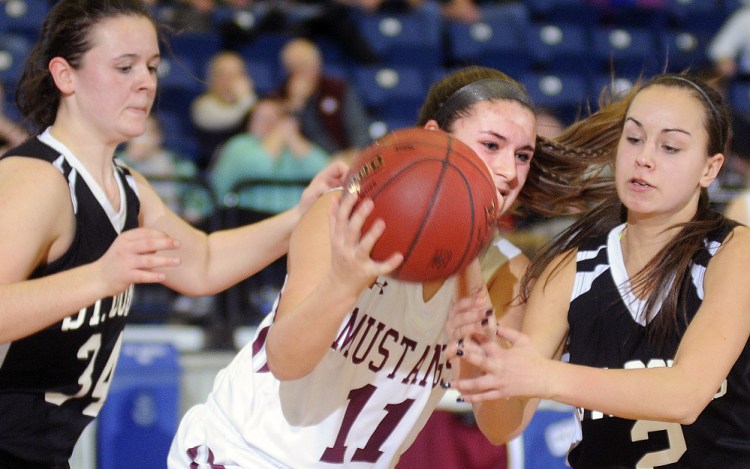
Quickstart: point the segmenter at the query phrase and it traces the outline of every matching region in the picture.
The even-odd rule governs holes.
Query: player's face
[[[156,69],[159,62],[159,52],[156,32],[152,23],[146,18],[138,16],[121,16],[104,20],[92,29],[90,38],[93,47],[83,55],[80,68],[72,71],[74,111],[76,119],[85,123],[91,130],[103,136],[106,141],[122,142],[143,133],[155,96],[157,82]]]
[[[536,122],[534,113],[516,101],[509,100],[485,101],[475,104],[467,116],[457,119],[453,124],[451,133],[472,148],[486,163],[490,169],[496,186],[503,199],[501,213],[507,211],[513,204],[527,179],[534,150],[536,135]]]
[[[723,155],[707,156],[708,135],[704,125],[705,109],[700,101],[688,89],[658,85],[646,88],[635,97],[628,112],[618,146],[616,162],[616,185],[621,200],[628,209],[631,216],[677,216],[677,221],[689,219],[695,211],[701,188],[707,187],[714,180],[723,161]]]

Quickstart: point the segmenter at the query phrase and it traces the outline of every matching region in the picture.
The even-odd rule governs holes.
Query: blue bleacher
[[[585,108],[590,96],[590,85],[586,73],[580,72],[567,71],[565,72],[530,72],[519,77],[520,82],[526,87],[531,98],[536,106],[552,109],[565,123],[570,124]]]
[[[698,70],[706,67],[710,65],[710,61],[706,53],[712,34],[704,31],[695,31],[687,29],[670,29],[660,31],[658,39],[660,42],[661,56],[661,60],[666,62],[667,67],[669,71],[677,72],[689,69],[694,70]]]
[[[618,74],[634,77],[641,75],[650,76],[661,71],[663,67],[663,59],[653,52],[657,50],[657,38],[652,30],[644,27],[622,27],[598,26],[592,30],[592,47],[591,52],[598,63],[600,72],[605,72],[612,69]]]
[[[23,35],[30,41],[36,41],[45,17],[49,8],[47,2],[40,0],[8,0],[10,1],[0,2],[0,31],[5,31]]]
[[[177,57],[189,57],[195,65],[197,77],[205,78],[206,68],[211,58],[223,49],[220,36],[218,32],[185,32],[170,36],[166,39],[167,43],[166,45],[167,53],[162,53],[162,56],[169,56],[170,51],[174,53]]]
[[[23,71],[25,61],[33,43],[24,35],[12,32],[0,33],[0,79],[6,88],[6,92],[9,96],[13,96],[13,91],[20,78]]]
[[[427,90],[426,83],[426,78],[421,68],[404,66],[396,67],[360,66],[354,70],[354,83],[358,90],[364,104],[374,118],[379,119],[400,119],[415,122],[420,108],[426,97]]]
[[[532,60],[526,46],[526,37],[522,34],[525,27],[500,19],[494,19],[489,21],[483,21],[471,24],[456,22],[448,22],[445,27],[448,40],[447,63],[451,66],[480,65],[497,68],[513,76],[531,70]]]
[[[442,55],[440,37],[440,20],[437,11],[433,12],[429,9],[420,9],[412,12],[394,14],[378,13],[356,16],[356,21],[364,38],[385,63],[392,65],[403,65],[429,67],[436,67],[442,63]]]
[[[579,24],[546,22],[531,24],[527,31],[527,46],[535,68],[552,71],[593,71],[595,64],[590,53],[591,48],[588,27]]]
[[[695,30],[707,30],[716,31],[726,17],[723,0],[666,0],[666,8],[671,17],[673,23],[678,27]]]
[[[530,12],[532,20],[541,21],[564,22],[586,25],[593,25],[599,23],[603,15],[603,11],[588,0],[525,0],[525,4]]]
[[[729,102],[733,109],[739,112],[750,115],[750,81],[746,80],[736,80],[729,85]]]

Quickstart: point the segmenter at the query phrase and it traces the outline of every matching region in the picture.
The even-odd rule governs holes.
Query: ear
[[[704,172],[700,180],[700,185],[703,187],[707,187],[715,180],[718,175],[720,170],[723,165],[725,158],[722,153],[717,153],[708,159],[704,168]]]
[[[49,63],[48,67],[53,80],[63,96],[72,94],[74,92],[73,79],[72,75],[73,69],[71,65],[64,59],[60,57],[54,57]]]
[[[432,119],[431,119],[425,123],[424,128],[428,130],[439,130],[440,128],[436,120]]]

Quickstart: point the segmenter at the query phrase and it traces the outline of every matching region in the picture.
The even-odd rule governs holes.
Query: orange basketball
[[[365,149],[353,163],[346,180],[348,190],[361,198],[371,198],[375,207],[362,230],[367,231],[373,221],[379,218],[385,221],[386,229],[375,245],[371,254],[372,259],[383,261],[396,251],[404,254],[404,263],[390,275],[398,279],[413,282],[422,282],[447,278],[465,267],[486,248],[493,236],[499,207],[496,188],[488,168],[472,149],[446,132],[419,128],[408,128],[389,133]]]

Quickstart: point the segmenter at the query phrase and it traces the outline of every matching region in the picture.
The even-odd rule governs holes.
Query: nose
[[[644,149],[638,153],[635,160],[637,166],[642,167],[649,168],[649,169],[653,167],[653,158],[650,150],[646,148],[642,148]]]
[[[137,80],[139,90],[155,91],[157,84],[158,79],[156,74],[151,72],[148,67],[143,67],[140,72],[138,76],[138,82]]]
[[[511,150],[505,151],[494,156],[489,162],[490,169],[492,170],[493,174],[501,177],[506,181],[512,181],[516,179],[517,175],[515,156],[515,153]]]

